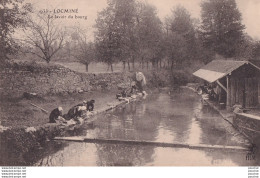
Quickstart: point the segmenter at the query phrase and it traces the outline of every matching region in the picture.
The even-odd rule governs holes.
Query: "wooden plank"
[[[251,131],[255,133],[256,133],[260,134],[260,131],[256,130],[246,127],[239,125],[238,127]]]
[[[69,141],[73,141],[77,142],[78,141],[83,142],[84,141],[84,137],[55,137],[54,140],[60,140]]]
[[[76,137],[55,137],[54,140],[74,141],[77,142],[97,143],[102,144],[104,143],[109,144],[121,144],[140,145],[150,146],[163,147],[181,148],[194,149],[215,149],[220,150],[239,151],[247,151],[250,149],[246,147],[234,146],[214,145],[200,144],[198,144],[176,143],[157,142],[153,141],[146,141],[130,140],[110,139],[96,138]]]
[[[47,114],[48,114],[48,111],[32,103],[30,103],[31,105],[41,110]]]
[[[246,108],[249,108],[256,107],[258,103],[258,85],[257,78],[246,78],[245,80],[246,96]]]
[[[222,85],[218,79],[217,81],[216,81],[219,86],[225,90],[225,92],[227,92],[227,88]]]

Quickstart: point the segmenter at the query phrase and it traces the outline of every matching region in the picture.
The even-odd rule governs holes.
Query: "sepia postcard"
[[[256,167],[260,165],[260,18],[260,1],[256,0],[43,0],[0,0],[0,127],[0,166],[66,167],[93,166],[169,166],[173,167],[200,166],[211,166]]]

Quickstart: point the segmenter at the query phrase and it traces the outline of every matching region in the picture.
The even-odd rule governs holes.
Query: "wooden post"
[[[227,92],[226,103],[226,108],[229,109],[230,107],[230,78],[227,74],[226,78],[227,84],[227,91],[226,94]]]
[[[245,77],[244,79],[244,83],[243,90],[243,98],[242,107],[245,108],[246,108],[246,90],[247,86],[245,85],[247,85],[247,81]]]

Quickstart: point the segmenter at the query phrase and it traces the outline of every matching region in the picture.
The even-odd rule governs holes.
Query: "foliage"
[[[2,61],[6,61],[4,60],[8,59],[8,55],[14,54],[18,51],[19,46],[15,41],[13,38],[13,34],[17,28],[23,26],[25,22],[24,21],[25,16],[31,11],[31,4],[26,3],[23,3],[23,0],[0,0],[0,52],[1,50],[0,56],[0,60]]]
[[[137,4],[137,24],[136,31],[137,29],[138,47],[138,53],[141,59],[141,62],[148,61],[154,63],[161,59],[163,57],[162,52],[163,51],[162,40],[163,35],[162,28],[162,23],[157,15],[156,8],[153,6],[148,4],[142,3],[138,3],[140,4]]]
[[[161,51],[160,47],[161,43],[161,35],[162,33],[161,22],[157,16],[156,9],[152,6],[148,4],[142,3],[138,3],[133,0],[129,1],[125,0],[109,0],[108,3],[108,7],[99,13],[98,16],[96,26],[97,30],[95,38],[97,49],[98,56],[102,62],[105,62],[111,65],[112,63],[120,61],[127,62],[131,60],[134,65],[136,59],[141,58],[142,62],[144,62],[144,58],[149,61],[153,61],[161,57]]]
[[[148,87],[151,88],[155,87],[157,88],[169,86],[170,77],[169,73],[170,74],[168,70],[151,70],[153,71],[146,72],[144,73],[148,81],[147,80],[148,84]]]
[[[158,16],[156,8],[146,2],[134,0],[107,0],[107,7],[98,13],[95,25],[96,29],[94,42],[89,42],[87,35],[87,30],[76,27],[71,35],[67,35],[66,28],[61,28],[61,24],[53,18],[51,13],[34,13],[26,18],[20,19],[27,13],[22,13],[22,9],[32,11],[31,6],[27,5],[22,8],[18,4],[23,0],[4,0],[5,4],[14,2],[14,15],[9,16],[10,22],[2,19],[0,28],[4,29],[3,22],[7,27],[8,35],[1,39],[10,39],[9,43],[1,41],[1,49],[6,44],[10,47],[14,47],[12,38],[7,38],[7,36],[14,32],[14,29],[26,23],[25,34],[22,47],[28,52],[35,55],[49,63],[55,56],[70,61],[78,61],[86,66],[86,70],[88,70],[88,66],[93,60],[106,63],[113,70],[113,64],[121,62],[125,65],[127,63],[130,71],[130,63],[134,66],[137,61],[143,69],[145,64],[153,64],[153,68],[171,68],[172,72],[180,69],[185,70],[191,65],[197,63],[207,63],[217,56],[232,57],[239,60],[259,59],[259,42],[255,41],[243,32],[244,27],[241,23],[241,15],[236,6],[235,0],[203,0],[201,5],[202,9],[202,23],[197,19],[193,19],[190,14],[184,7],[180,6],[173,8],[172,13],[162,22]],[[179,81],[179,79],[182,74],[176,73],[175,81]],[[6,57],[7,51],[8,50],[3,50]],[[2,30],[2,35],[7,32]],[[154,79],[160,79],[158,77],[154,76]],[[8,14],[1,10],[1,13]]]
[[[191,18],[189,13],[185,8],[181,6],[177,6],[172,12],[172,16],[168,17],[166,20],[167,25],[166,23],[167,30],[165,42],[166,42],[166,46],[165,47],[167,52],[167,56],[168,58],[171,62],[171,67],[172,69],[174,65],[177,66],[181,66],[184,64],[189,64],[191,60],[196,58],[197,52],[198,49],[196,44],[195,29],[193,24],[193,20]]]
[[[253,47],[252,52],[252,59],[260,60],[260,41],[257,41]]]
[[[241,23],[241,15],[236,5],[235,0],[206,0],[201,4],[202,10],[202,24],[201,28],[202,38],[205,48],[206,47],[225,57],[232,57],[236,56],[237,51],[244,40],[243,31],[245,27]]]
[[[112,66],[112,63],[116,62],[120,56],[121,55],[120,44],[121,37],[120,34],[120,28],[117,26],[118,24],[115,18],[116,16],[116,11],[115,7],[117,2],[113,0],[109,0],[111,1],[108,1],[108,7],[99,13],[98,12],[98,17],[96,21],[96,25],[97,31],[95,35],[95,39],[97,52],[98,59],[102,62],[105,62]]]

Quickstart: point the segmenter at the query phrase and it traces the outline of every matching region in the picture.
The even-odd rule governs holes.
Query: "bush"
[[[174,86],[186,85],[188,82],[188,77],[186,73],[187,72],[181,71],[172,71],[171,76],[171,85]]]
[[[147,83],[148,87],[157,87],[155,88],[165,87],[169,85],[170,74],[168,70],[150,70],[152,71],[148,71],[144,72],[145,77],[146,75]]]
[[[162,70],[157,70],[143,71],[144,74],[147,80],[147,87],[152,88],[172,87],[176,87],[184,85],[188,84],[186,83],[196,82],[196,77],[194,77],[191,73],[191,72],[183,70],[174,70],[160,69]]]
[[[192,83],[197,82],[197,78],[190,73],[190,72],[183,70],[175,70],[171,72],[171,77],[170,82],[171,80],[171,86],[182,86],[187,84],[188,83]]]

